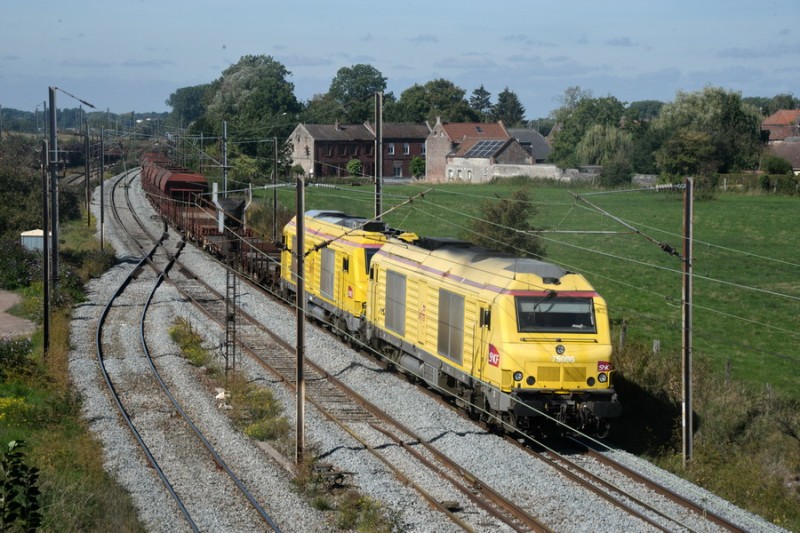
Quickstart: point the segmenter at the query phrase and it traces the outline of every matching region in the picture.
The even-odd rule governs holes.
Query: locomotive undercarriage
[[[609,419],[620,415],[621,407],[613,390],[562,394],[516,389],[509,394],[487,385],[427,354],[412,353],[413,347],[375,328],[369,327],[361,317],[347,316],[312,299],[308,300],[308,315],[355,348],[367,346],[384,356],[389,368],[402,373],[412,383],[423,383],[449,397],[453,404],[467,412],[470,417],[483,422],[498,431],[513,432],[514,428],[524,431],[551,432],[574,428],[601,437],[606,436],[610,428]],[[282,292],[290,297],[294,292],[284,284]]]

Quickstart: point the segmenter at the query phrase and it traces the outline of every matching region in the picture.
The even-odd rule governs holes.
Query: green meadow
[[[798,197],[717,193],[713,199],[696,200],[694,209],[693,360],[709,364],[716,374],[762,389],[797,390],[800,378],[800,234],[797,230]],[[624,324],[626,342],[637,342],[674,359],[679,371],[681,361],[683,192],[657,192],[649,190],[596,191],[555,184],[532,184],[532,197],[538,212],[531,219],[546,247],[547,260],[584,275],[608,301],[617,344]],[[468,238],[471,218],[479,216],[482,204],[507,195],[522,185],[514,181],[502,184],[473,185],[420,183],[384,186],[381,202],[388,224],[421,234]],[[374,211],[374,187],[340,185],[331,187],[305,187],[305,209],[335,209],[371,217]],[[283,189],[278,193],[281,204],[294,211],[295,189]],[[661,245],[671,246],[678,255],[664,252]]]

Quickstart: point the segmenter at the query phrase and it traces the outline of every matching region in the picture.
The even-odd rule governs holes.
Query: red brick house
[[[294,163],[301,165],[308,176],[313,172],[314,179],[348,176],[347,165],[350,160],[357,159],[362,162],[362,175],[367,176],[375,176],[375,149],[376,141],[374,125],[369,123],[346,125],[337,123],[332,125],[310,124],[299,124],[287,140],[292,146],[292,159]],[[383,177],[410,177],[410,162],[414,156],[425,158],[425,141],[430,130],[426,124],[404,123],[384,123],[382,135],[383,139]]]
[[[762,121],[761,130],[770,132],[768,140],[770,143],[783,140],[790,137],[800,137],[800,109],[795,110],[780,110],[766,118]]]

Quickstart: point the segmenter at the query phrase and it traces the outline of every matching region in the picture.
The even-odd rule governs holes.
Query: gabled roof
[[[400,123],[384,122],[382,128],[382,135],[384,139],[415,139],[424,140],[430,132],[429,126],[424,123]],[[364,125],[374,134],[374,126],[371,122]]]
[[[336,124],[332,125],[324,124],[305,124],[301,126],[317,141],[338,141],[342,142],[353,141],[374,141],[374,135],[369,129],[362,124],[348,125],[344,125]]]
[[[769,145],[769,151],[774,155],[783,158],[791,163],[793,170],[797,171],[800,170],[800,138],[790,138],[786,140],[787,141],[774,143]]]
[[[796,109],[794,110],[779,110],[763,120],[761,125],[770,125],[787,126],[796,123],[800,120],[800,109]]]
[[[494,123],[451,123],[441,124],[444,130],[453,143],[462,143],[467,139],[507,139],[512,138],[501,121]]]
[[[337,141],[341,142],[364,141],[374,141],[375,137],[374,125],[368,123],[362,124],[306,124],[300,125],[317,141]],[[430,132],[429,127],[423,123],[384,123],[382,133],[383,139],[416,139],[423,142]]]
[[[542,160],[547,159],[552,149],[550,145],[547,141],[544,136],[534,129],[526,128],[521,128],[517,129],[508,129],[509,133],[524,147],[528,150],[535,159]]]

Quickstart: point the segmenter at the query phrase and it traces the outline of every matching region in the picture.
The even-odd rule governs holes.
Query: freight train
[[[500,253],[456,239],[423,237],[390,227],[383,222],[329,210],[306,211],[304,218],[304,250],[297,250],[297,217],[285,226],[281,242],[272,247],[246,229],[243,212],[225,219],[231,223],[219,224],[228,210],[217,201],[204,201],[209,185],[177,168],[167,175],[166,163],[153,155],[143,158],[143,185],[162,215],[190,238],[221,258],[237,253],[234,265],[250,278],[271,287],[288,299],[296,295],[299,257],[303,257],[306,313],[339,335],[382,354],[398,370],[450,396],[473,417],[502,428],[513,427],[525,430],[558,422],[602,435],[623,410],[611,382],[614,374],[607,304],[584,277],[547,262]],[[231,242],[239,242],[232,251]]]

